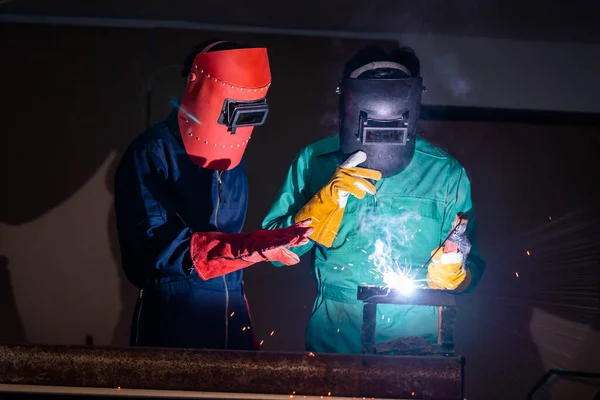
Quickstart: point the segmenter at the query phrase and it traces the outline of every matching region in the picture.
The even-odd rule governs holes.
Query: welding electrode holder
[[[459,212],[456,216],[454,221],[453,221],[451,233],[444,246],[444,253],[459,252],[463,254],[462,272],[466,272],[467,263],[466,257],[470,251],[471,246],[466,235],[466,232],[469,220],[468,216],[464,212]]]
[[[459,229],[463,232],[466,232],[466,224],[468,221],[468,216],[463,212],[458,212],[453,223],[451,231],[441,244],[440,247],[445,247],[448,241]],[[425,267],[429,265],[436,253],[435,250],[428,259],[419,269],[412,277],[411,279],[415,279],[422,272]],[[466,267],[466,262],[463,262],[462,268],[464,273]],[[465,223],[461,222],[465,219]],[[464,231],[463,227],[464,225]]]

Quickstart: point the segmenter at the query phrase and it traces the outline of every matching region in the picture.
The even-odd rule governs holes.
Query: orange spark
[[[531,254],[529,250],[527,250],[526,253],[529,257],[530,255]]]
[[[232,312],[230,315],[230,317],[233,317],[235,313],[236,312]]]
[[[274,330],[273,330],[270,335],[271,336],[273,336],[275,332]]]
[[[519,276],[518,272],[515,272],[516,277],[518,278]]]
[[[309,355],[310,356],[314,357],[316,355],[312,352],[310,352]]]
[[[244,328],[241,330],[245,331],[246,329],[246,327],[242,327]]]
[[[264,342],[264,340],[261,340],[260,345],[262,346]]]
[[[547,217],[550,219],[548,220],[552,220],[552,216]]]
[[[122,388],[119,386],[116,388],[119,390]]]

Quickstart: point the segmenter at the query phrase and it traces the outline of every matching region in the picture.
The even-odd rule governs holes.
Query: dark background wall
[[[161,121],[170,110],[169,97],[180,95],[183,84],[177,67],[194,44],[217,35],[268,46],[274,83],[269,93],[271,112],[266,125],[258,129],[246,156],[249,168],[250,200],[246,231],[257,229],[281,184],[290,162],[300,148],[333,132],[336,113],[335,87],[342,62],[366,42],[392,46],[393,41],[195,31],[94,28],[0,24],[2,57],[0,120],[2,124],[0,217],[0,341],[72,344],[83,344],[90,334],[95,344],[126,345],[135,291],[120,271],[112,210],[112,180],[116,163],[129,142],[150,123]],[[600,274],[597,244],[599,239],[596,187],[600,173],[597,165],[598,117],[546,112],[532,124],[534,113],[515,114],[511,112],[483,114],[481,110],[468,110],[461,115],[431,113],[421,124],[422,134],[461,160],[471,176],[478,215],[478,239],[489,266],[477,292],[459,298],[458,348],[467,358],[467,388],[470,399],[520,398],[548,368],[600,370],[597,351]],[[302,351],[305,326],[316,290],[307,258],[295,267],[278,269],[266,264],[250,268],[245,275],[249,301],[259,337],[265,339],[264,350]],[[581,382],[566,384],[561,380],[543,398],[587,398],[599,388]],[[429,66],[430,79],[443,80]],[[596,103],[582,103],[581,108],[595,109]],[[531,85],[542,89],[545,80]]]

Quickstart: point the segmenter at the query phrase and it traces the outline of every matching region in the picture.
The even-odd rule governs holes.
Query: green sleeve
[[[450,180],[450,184],[448,192],[448,198],[446,204],[443,225],[443,239],[449,233],[454,219],[457,213],[462,212],[466,213],[469,218],[467,229],[467,234],[471,243],[471,251],[467,258],[467,266],[471,272],[471,285],[464,291],[468,293],[478,284],[485,269],[486,264],[478,250],[476,235],[476,224],[475,211],[471,196],[471,188],[470,181],[464,168],[460,167],[455,175],[455,178]]]
[[[262,223],[262,228],[270,230],[290,226],[294,224],[294,217],[303,206],[309,201],[312,196],[308,190],[308,172],[307,163],[309,157],[305,148],[296,156],[291,165],[284,183],[277,196],[274,203],[264,219]],[[303,255],[312,249],[314,242],[310,241],[309,243],[303,246],[289,249],[299,256]],[[283,264],[273,262],[275,266],[281,267]]]

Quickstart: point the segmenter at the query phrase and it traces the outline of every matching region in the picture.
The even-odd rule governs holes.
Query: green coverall
[[[375,196],[368,195],[362,200],[349,196],[342,223],[332,247],[326,248],[312,241],[308,245],[290,249],[300,256],[312,249],[312,260],[318,292],[306,333],[306,351],[340,353],[361,353],[362,303],[357,300],[357,287],[361,285],[383,285],[381,272],[373,265],[381,261],[373,258],[376,243],[383,244],[391,259],[404,268],[411,267],[414,272],[423,265],[448,234],[456,214],[461,211],[469,214],[468,234],[473,245],[467,263],[472,275],[471,289],[478,282],[485,265],[478,255],[473,236],[473,214],[469,180],[464,169],[457,161],[418,136],[413,160],[405,170],[394,176],[382,179],[376,183],[377,192]],[[302,149],[292,163],[285,182],[263,224],[264,229],[273,229],[292,225],[296,214],[330,179],[347,157],[339,152],[339,137],[335,135],[319,141]],[[419,336],[435,342],[437,338],[438,315],[436,307],[395,305],[378,305],[376,343],[412,336]],[[425,267],[417,279],[424,279],[428,271]]]

